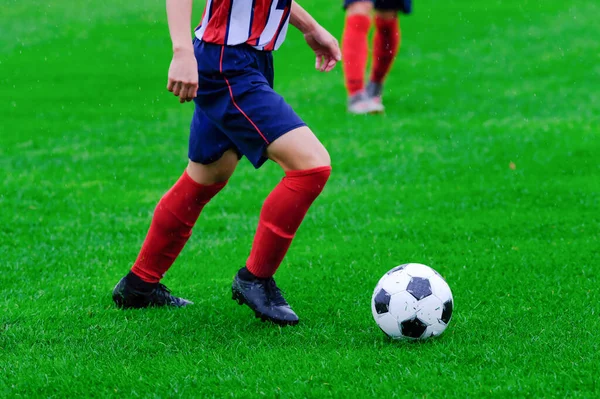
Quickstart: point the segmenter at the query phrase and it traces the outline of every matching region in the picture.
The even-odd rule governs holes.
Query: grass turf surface
[[[244,160],[226,189],[205,210],[187,247],[164,282],[196,305],[184,310],[116,311],[109,291],[132,263],[144,238],[155,203],[181,173],[186,161],[187,128],[193,107],[179,105],[164,88],[171,51],[162,2],[10,1],[2,9],[0,48],[0,255],[0,396],[11,397],[331,397],[553,397],[597,397],[600,362],[599,221],[600,34],[597,23],[600,6],[593,0],[568,4],[557,0],[416,2],[415,15],[402,19],[404,43],[386,87],[387,116],[347,117],[340,69],[326,76],[312,70],[313,58],[296,31],[276,55],[276,87],[317,133],[332,154],[334,172],[327,188],[308,215],[277,278],[302,321],[298,327],[282,329],[260,323],[230,299],[230,282],[248,253],[262,200],[282,175],[273,163],[257,172]],[[369,298],[380,275],[397,264],[413,261],[429,264],[445,276],[453,290],[456,307],[453,322],[443,337],[421,344],[391,342],[384,338],[370,316]],[[331,31],[340,36],[344,17],[337,3],[309,0],[302,2]]]

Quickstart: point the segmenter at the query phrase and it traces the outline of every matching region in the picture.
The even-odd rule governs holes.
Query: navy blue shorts
[[[198,63],[199,87],[195,100],[195,110],[191,124],[188,154],[190,160],[203,164],[209,164],[218,160],[228,149],[233,149],[241,156],[246,156],[257,169],[266,161],[265,152],[268,145],[284,134],[305,124],[279,94],[273,90],[274,76],[272,52],[259,51],[247,45],[225,46],[202,42],[196,39],[194,43],[195,55]]]
[[[374,3],[374,9],[382,11],[399,11],[405,14],[410,14],[412,11],[412,0],[344,0],[344,10],[351,4],[357,2],[366,1],[370,1]]]

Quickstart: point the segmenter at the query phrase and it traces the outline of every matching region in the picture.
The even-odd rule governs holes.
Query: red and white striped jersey
[[[205,42],[231,46],[246,43],[260,50],[270,51],[279,48],[286,36],[292,4],[292,0],[207,0],[202,20],[195,33],[196,37]]]

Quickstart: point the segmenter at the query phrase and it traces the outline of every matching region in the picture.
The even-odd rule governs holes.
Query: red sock
[[[264,202],[251,252],[246,265],[247,269],[254,275],[261,278],[268,278],[273,276],[281,263],[291,243],[296,232],[312,203],[321,192],[331,173],[331,167],[326,166],[307,170],[295,171],[288,171],[282,181],[277,185]]]
[[[342,61],[346,87],[350,96],[364,89],[364,79],[368,54],[368,34],[370,27],[371,21],[369,16],[360,14],[354,14],[346,16],[346,21],[342,39]]]
[[[135,274],[146,282],[157,283],[174,262],[192,233],[192,229],[203,207],[225,186],[226,182],[204,186],[193,181],[186,171],[170,190],[160,200],[154,212],[153,218],[147,235],[140,252],[131,270]]]
[[[375,21],[376,29],[374,37],[373,50],[373,61],[371,77],[371,81],[381,84],[384,80],[390,69],[398,51],[401,39],[399,23],[397,18],[391,19],[387,19],[376,16]]]

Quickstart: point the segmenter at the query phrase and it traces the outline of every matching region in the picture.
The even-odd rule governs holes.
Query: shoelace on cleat
[[[265,284],[265,291],[268,298],[273,305],[278,306],[288,306],[288,304],[282,295],[281,290],[277,286],[274,279],[270,278]]]
[[[171,291],[164,285],[160,283],[159,283],[157,287],[155,289],[153,293],[153,295],[162,300],[166,301],[171,302],[175,301],[175,298],[171,296]]]

